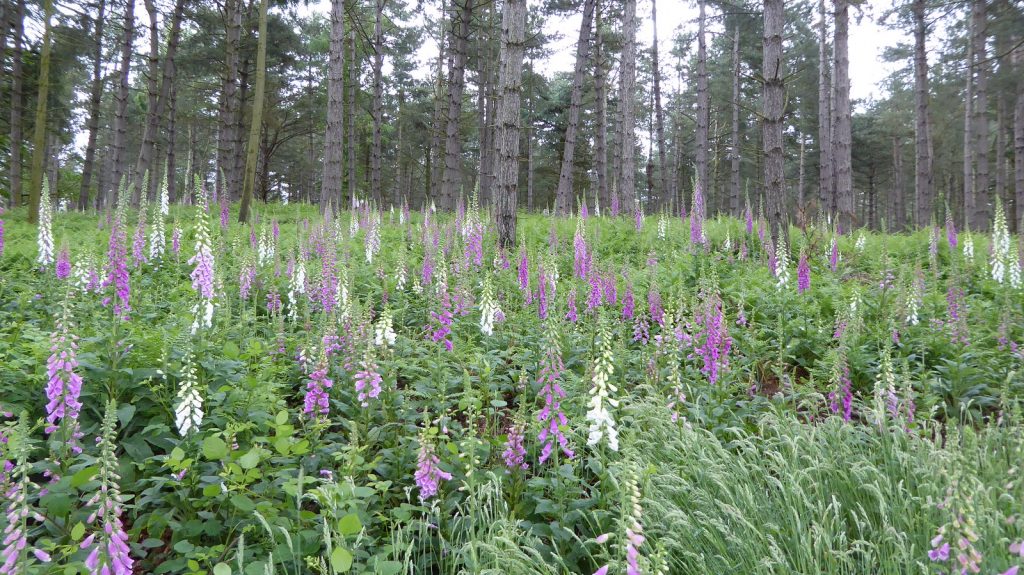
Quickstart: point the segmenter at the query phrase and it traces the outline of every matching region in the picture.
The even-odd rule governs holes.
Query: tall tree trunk
[[[903,194],[903,143],[899,136],[893,136],[893,188],[892,195],[893,214],[892,231],[902,231],[905,223],[906,225],[906,198]]]
[[[490,201],[495,181],[495,122],[497,91],[494,86],[496,73],[491,69],[498,56],[492,52],[492,29],[494,25],[494,3],[486,11],[486,16],[481,18],[483,29],[479,35],[477,46],[478,72],[478,91],[477,95],[478,115],[478,131],[479,151],[478,158],[479,190],[479,200],[482,205]]]
[[[99,0],[96,16],[93,20],[93,31],[96,41],[94,47],[93,58],[92,81],[90,91],[90,98],[88,128],[88,141],[83,165],[82,176],[77,207],[81,210],[86,210],[89,205],[89,197],[95,161],[103,87],[102,64],[102,42],[105,19],[106,0]]]
[[[805,138],[803,134],[799,134],[799,142],[800,146],[799,151],[798,176],[796,191],[796,205],[798,214],[801,216],[801,228],[806,224],[806,212],[804,188],[805,184]]]
[[[848,45],[849,5],[848,0],[835,0],[835,17],[834,48],[835,56],[834,69],[835,91],[834,95],[835,115],[833,119],[834,132],[833,132],[837,213],[838,220],[844,231],[851,231],[854,223],[854,214],[852,180],[852,152],[851,148],[852,134]]]
[[[1013,59],[1016,78],[1016,102],[1014,111],[1013,130],[1015,196],[1016,212],[1014,218],[1018,233],[1024,233],[1024,229],[1020,229],[1024,218],[1024,47],[1019,46],[1014,52]]]
[[[608,183],[607,152],[607,101],[603,38],[602,27],[602,12],[600,0],[595,4],[595,27],[594,31],[595,51],[594,84],[596,102],[595,165],[598,202],[607,209],[610,205],[610,199]]]
[[[832,93],[831,66],[828,43],[828,28],[825,0],[819,0],[818,9],[820,18],[818,27],[819,39],[819,70],[818,127],[819,169],[819,194],[820,210],[832,214],[835,206],[835,198],[834,165],[832,145]]]
[[[155,151],[161,120],[165,115],[172,85],[176,76],[175,58],[179,43],[181,23],[186,0],[176,0],[171,19],[166,51],[160,73],[160,81],[156,80],[159,58],[159,49],[156,28],[157,13],[153,0],[146,0],[147,10],[150,10],[151,30],[151,53],[149,61],[149,72],[151,76],[148,82],[149,100],[150,107],[147,111],[145,127],[136,168],[136,176],[141,183],[144,173],[150,173],[149,190],[138,190],[153,198],[159,182],[158,170],[154,169]]]
[[[13,16],[13,33],[12,76],[10,123],[10,140],[11,144],[9,181],[10,185],[10,206],[15,207],[22,202],[22,163],[21,156],[23,136],[23,88],[24,76],[22,59],[23,45],[23,28],[25,13],[25,0],[17,0],[16,12]]]
[[[667,147],[664,128],[664,114],[662,104],[657,27],[657,17],[656,0],[651,0],[651,13],[653,32],[652,53],[653,89],[656,123],[656,131],[658,147],[659,169],[659,183],[661,187],[659,194],[662,207],[667,207],[671,202],[668,180],[669,167],[667,161]]]
[[[44,27],[39,65],[39,73],[32,156],[30,177],[29,202],[29,222],[33,224],[38,223],[40,199],[45,162],[47,153],[46,147],[47,109],[49,86],[49,71],[51,55],[52,35],[51,21],[52,11],[52,0],[43,0],[43,7]]]
[[[1007,105],[1005,92],[1000,91],[997,98],[997,112],[995,126],[996,131],[995,158],[995,182],[994,195],[1008,208],[1013,208],[1013,203],[1007,192],[1007,160],[1009,152],[1006,135],[1008,130],[1006,109]],[[1011,219],[1014,213],[1012,209],[1006,209]],[[1010,229],[1014,227],[1011,222]]]
[[[783,0],[765,0],[764,5],[763,60],[762,64],[763,92],[762,128],[763,136],[764,175],[767,217],[771,228],[770,235],[776,240],[774,245],[778,245],[778,234],[783,223],[784,163],[783,144],[784,84],[784,72],[782,68],[783,49],[782,38],[784,19],[784,11]]]
[[[328,72],[326,126],[324,144],[323,175],[321,184],[320,207],[321,211],[326,210],[329,204],[342,206],[344,115],[343,107],[344,97],[344,49],[345,41],[344,18],[344,0],[332,0],[330,17],[331,21]]]
[[[708,177],[708,157],[709,97],[707,67],[705,0],[699,0],[699,16],[697,70],[697,106],[696,129],[696,154],[697,185],[701,190],[705,200],[701,207],[705,210],[711,198]],[[706,215],[702,213],[702,218]]]
[[[146,77],[147,97],[146,117],[143,130],[143,135],[133,178],[140,184],[134,190],[133,204],[138,205],[138,198],[144,194],[149,198],[149,190],[142,190],[141,186],[146,173],[150,174],[149,183],[155,182],[152,172],[152,165],[155,152],[157,133],[159,129],[160,114],[158,108],[158,101],[160,97],[159,64],[159,55],[158,12],[154,0],[144,0],[144,5],[149,18],[149,43],[150,51],[148,56]]]
[[[972,7],[972,17],[969,22],[969,29],[972,35],[967,44],[967,56],[966,61],[967,67],[964,106],[963,178],[963,223],[977,228],[975,219],[977,197],[976,192],[974,165],[974,140],[975,136],[974,119],[974,84],[975,60],[973,36],[974,19]]]
[[[235,182],[235,150],[241,130],[239,123],[239,115],[241,107],[239,99],[239,45],[241,30],[242,0],[225,0],[225,69],[220,96],[218,142],[215,182],[216,196],[230,199],[236,195]],[[193,185],[190,178],[186,183],[186,187]]]
[[[729,213],[737,217],[740,213],[740,161],[741,161],[739,136],[740,116],[740,40],[739,25],[737,24],[734,29],[732,60],[733,68],[731,142],[730,158],[731,162],[729,208]]]
[[[635,118],[636,64],[636,0],[624,0],[624,17],[623,26],[624,42],[620,67],[619,110],[620,123],[619,142],[621,146],[621,173],[619,177],[619,188],[620,206],[622,210],[629,212],[634,211],[636,198],[635,181]]]
[[[534,132],[533,128],[534,118],[534,101],[533,86],[532,81],[528,84],[527,93],[528,102],[527,119],[527,123],[525,132],[527,143],[527,210],[531,212],[534,210],[534,161],[533,146]],[[531,59],[528,68],[530,74],[529,78],[533,78],[533,65]]]
[[[574,155],[579,119],[584,77],[584,70],[588,60],[590,48],[590,38],[593,21],[593,17],[596,0],[584,0],[583,13],[577,45],[573,81],[571,90],[564,144],[557,191],[556,212],[564,216],[573,212],[573,203]]]
[[[127,110],[129,95],[129,81],[134,33],[134,4],[133,0],[127,0],[125,4],[124,24],[118,75],[119,84],[115,97],[113,154],[111,159],[112,165],[112,175],[107,192],[106,205],[113,206],[121,182],[126,173],[127,165]]]
[[[445,138],[445,162],[440,195],[443,209],[453,209],[462,184],[462,167],[460,130],[467,46],[467,42],[473,13],[474,0],[452,0],[452,11],[451,54],[449,58],[448,92],[447,97],[448,105]]]
[[[239,222],[244,223],[248,221],[249,215],[249,209],[253,195],[260,142],[265,94],[266,72],[267,18],[268,0],[261,0],[259,7],[259,27],[257,53],[255,91],[245,168],[241,203],[239,211]]]
[[[502,20],[502,42],[499,60],[498,80],[500,88],[500,101],[495,138],[496,146],[496,189],[494,205],[499,247],[509,250],[514,248],[516,235],[519,165],[520,101],[522,64],[525,42],[527,0],[506,0]]]
[[[172,72],[171,81],[169,88],[167,111],[167,152],[166,163],[164,174],[168,190],[168,198],[169,202],[173,202],[175,198],[176,180],[176,149],[177,127],[176,121],[177,107],[177,87],[175,83],[176,72]]]
[[[355,4],[350,1],[350,13],[352,20],[349,32],[348,91],[347,158],[347,181],[350,206],[354,206],[356,201],[357,178],[356,165],[356,144],[357,96],[359,81],[359,73],[358,58],[356,50],[356,19]]]
[[[387,0],[375,0],[375,23],[373,41],[374,58],[373,63],[373,100],[372,104],[373,124],[373,136],[371,168],[371,196],[378,207],[383,208],[381,189],[381,161],[382,151],[381,134],[383,118],[383,87],[382,74],[384,53],[383,36],[383,10]]]
[[[448,39],[445,29],[447,9],[447,0],[441,0],[441,15],[438,19],[438,55],[436,63],[436,78],[433,98],[434,102],[430,144],[426,157],[426,164],[425,168],[426,176],[424,206],[425,208],[427,198],[438,199],[441,185],[442,163],[440,159],[442,125],[446,126],[447,112],[445,108],[444,87],[444,64],[446,56],[446,47]]]
[[[990,220],[988,208],[989,199],[989,130],[987,85],[989,62],[987,55],[987,27],[986,0],[973,0],[972,5],[972,22],[973,35],[972,39],[975,62],[975,76],[976,80],[973,124],[976,168],[975,189],[976,204],[973,218],[975,229],[982,230]]]
[[[932,157],[929,113],[928,109],[929,91],[928,65],[926,53],[926,0],[914,0],[912,7],[915,40],[914,57],[915,92],[915,224],[919,226],[928,226],[934,200]]]

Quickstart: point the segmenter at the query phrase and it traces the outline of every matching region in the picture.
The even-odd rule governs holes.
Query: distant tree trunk
[[[925,12],[926,0],[914,0],[912,7],[915,32],[914,64],[915,86],[915,222],[918,227],[928,225],[934,200],[932,158],[928,105],[929,93],[928,65],[926,53],[926,33]]]
[[[444,65],[446,54],[446,44],[448,37],[445,31],[445,18],[441,16],[438,20],[438,55],[437,59],[433,117],[431,125],[431,133],[430,146],[426,155],[426,176],[424,206],[425,208],[427,197],[437,199],[439,195],[442,171],[440,157],[442,125],[446,126],[447,112],[445,108],[444,87]],[[447,14],[447,0],[441,0],[441,15]]]
[[[782,38],[784,19],[784,11],[783,0],[765,0],[764,5],[763,59],[762,67],[763,87],[763,139],[764,173],[767,218],[771,228],[770,235],[776,240],[774,245],[778,245],[778,234],[783,223],[784,166],[783,137],[784,91],[784,72],[782,68],[783,49]]]
[[[499,63],[498,80],[500,88],[500,101],[495,138],[496,144],[496,189],[494,205],[499,247],[509,250],[514,248],[516,235],[519,163],[520,103],[522,64],[525,42],[527,0],[506,0],[502,20],[502,42]]]
[[[849,0],[835,0],[835,20],[834,43],[835,60],[833,69],[835,89],[834,97],[835,113],[833,120],[833,129],[836,199],[838,220],[845,233],[853,229],[854,217],[852,178],[852,125],[850,97],[849,59],[848,50]]]
[[[972,39],[975,64],[975,98],[973,111],[975,116],[973,121],[975,156],[975,210],[972,216],[976,230],[981,230],[988,224],[990,217],[988,212],[989,196],[989,130],[987,84],[989,61],[987,55],[987,29],[986,0],[973,0],[972,5]]]
[[[404,118],[405,96],[404,88],[399,87],[398,92],[398,110],[397,117],[395,121],[397,132],[395,151],[395,165],[396,173],[392,183],[392,190],[390,194],[390,200],[393,205],[401,206],[402,202],[402,191],[409,188],[403,187],[403,178],[407,167],[404,146]]]
[[[478,156],[479,200],[482,206],[491,200],[495,178],[495,121],[497,92],[494,85],[496,73],[492,69],[498,55],[492,53],[492,29],[494,25],[494,3],[487,8],[485,17],[481,18],[483,27],[477,43],[478,75],[478,130],[479,152]]]
[[[169,202],[173,202],[175,197],[176,179],[176,147],[177,127],[176,123],[177,103],[177,87],[175,83],[176,71],[171,74],[171,81],[169,85],[167,112],[167,154],[164,175],[167,185]]]
[[[11,144],[9,180],[10,186],[10,207],[17,207],[22,201],[22,165],[21,156],[23,136],[23,84],[24,80],[23,63],[23,28],[25,13],[25,0],[17,0],[16,12],[13,16],[13,33],[12,76],[10,122],[10,140]]]
[[[893,136],[893,171],[892,186],[893,206],[892,231],[898,232],[903,230],[907,221],[906,212],[906,200],[903,182],[903,169],[902,138],[898,136]]]
[[[527,96],[528,100],[527,123],[525,132],[527,143],[527,210],[531,212],[534,210],[534,160],[533,145],[534,133],[533,129],[534,115],[534,105],[533,86],[531,81],[528,87]],[[531,60],[528,67],[531,79],[533,75],[533,65]]]
[[[44,26],[41,51],[39,62],[39,73],[32,156],[30,179],[28,221],[33,224],[38,223],[40,200],[43,176],[47,152],[46,140],[47,118],[47,109],[49,86],[49,72],[52,44],[52,30],[51,26],[52,6],[52,0],[43,0],[43,10]]]
[[[636,194],[635,185],[635,124],[636,60],[636,0],[624,0],[624,16],[623,27],[624,41],[620,71],[619,106],[620,125],[619,140],[621,147],[621,173],[619,177],[619,192],[621,210],[632,212],[635,207]]]
[[[1015,220],[1018,233],[1024,233],[1021,222],[1024,218],[1024,48],[1018,47],[1014,52],[1013,59],[1016,72],[1016,100],[1013,123],[1014,145],[1014,171],[1016,207]]]
[[[259,7],[259,25],[254,99],[244,175],[242,197],[239,212],[239,222],[244,223],[249,220],[249,209],[253,196],[263,118],[263,111],[265,95],[266,71],[267,21],[268,0],[261,0]]]
[[[349,33],[348,92],[347,158],[348,162],[347,179],[350,207],[355,205],[357,192],[356,149],[357,94],[359,81],[358,58],[356,50],[356,15],[354,3],[350,3],[350,14],[353,19]]]
[[[967,64],[964,106],[963,178],[963,223],[977,228],[975,219],[976,207],[976,191],[974,166],[974,147],[975,129],[973,124],[974,120],[974,82],[975,60],[973,36],[973,28],[975,24],[972,6],[972,17],[969,23],[970,39],[967,44]]]
[[[218,144],[215,179],[215,187],[217,198],[226,198],[230,201],[237,193],[236,186],[236,150],[241,131],[240,120],[241,104],[239,94],[239,46],[241,30],[242,0],[225,0],[225,38],[224,42],[225,60],[225,71],[220,94]],[[191,179],[185,183],[187,188],[193,184]]]
[[[805,196],[804,192],[805,180],[805,138],[803,134],[799,134],[799,142],[800,146],[799,150],[798,179],[796,190],[796,201],[798,213],[802,215],[805,213]]]
[[[93,20],[93,31],[96,41],[94,46],[93,59],[92,79],[90,91],[89,118],[88,123],[88,140],[82,172],[82,176],[77,207],[83,211],[88,208],[90,190],[94,168],[96,152],[96,145],[99,126],[100,109],[103,89],[102,64],[102,42],[105,19],[105,0],[99,0],[97,11],[97,15]]]
[[[669,186],[669,168],[667,160],[667,147],[664,128],[664,116],[660,84],[659,48],[658,44],[656,0],[651,0],[651,14],[653,31],[652,54],[653,84],[653,90],[656,124],[656,131],[658,147],[659,169],[659,183],[661,187],[659,194],[662,207],[667,207],[671,202]]]
[[[1008,127],[1006,123],[1006,98],[1005,92],[999,91],[997,98],[997,109],[995,127],[996,131],[995,156],[995,182],[994,195],[1007,207],[1008,219],[1012,219],[1013,213],[1013,200],[1006,194],[1007,188],[1007,161],[1008,151],[1006,135]],[[1013,229],[1012,222],[1009,227]]]
[[[325,211],[330,203],[338,207],[342,206],[344,114],[343,108],[344,94],[344,0],[332,0],[330,17],[331,21],[328,72],[327,103],[323,167],[323,176],[321,184],[320,207],[321,211]]]
[[[588,60],[590,47],[590,34],[592,29],[594,9],[596,0],[585,0],[583,7],[583,13],[577,45],[573,81],[570,96],[570,100],[556,200],[556,211],[563,216],[573,212],[573,185],[574,155],[582,95],[585,68]]]
[[[595,27],[594,31],[595,53],[594,81],[596,114],[595,139],[595,166],[597,186],[597,195],[600,205],[607,209],[610,205],[610,199],[608,183],[607,152],[607,100],[606,77],[604,67],[604,57],[603,36],[601,27],[602,19],[601,1],[599,0],[595,6]]]
[[[818,27],[819,39],[818,145],[819,151],[819,194],[820,210],[832,214],[835,208],[835,200],[834,165],[832,145],[832,119],[831,114],[832,100],[831,65],[828,47],[828,29],[825,0],[819,0],[818,9],[820,18]]]
[[[731,162],[729,206],[729,214],[736,216],[740,215],[740,143],[739,139],[740,111],[740,40],[739,25],[737,24],[734,29],[732,60],[733,69],[731,142],[730,158]]]
[[[147,110],[146,121],[136,169],[136,177],[141,183],[144,175],[147,171],[150,175],[148,190],[137,190],[139,194],[146,193],[149,198],[153,196],[159,182],[154,166],[155,150],[160,127],[160,122],[164,115],[170,95],[171,86],[175,78],[175,59],[180,37],[180,26],[183,15],[185,0],[176,0],[167,42],[167,48],[162,67],[160,82],[156,78],[159,61],[159,49],[157,33],[157,13],[153,0],[146,0],[146,5],[150,15],[151,27],[151,52],[149,60],[148,98],[149,106]]]
[[[703,207],[705,211],[710,199],[711,192],[708,179],[708,141],[709,117],[709,97],[707,67],[705,0],[699,0],[699,16],[697,70],[697,106],[696,129],[696,154],[697,184],[700,188],[705,199]],[[706,216],[702,212],[701,217]]]
[[[374,49],[373,70],[373,101],[372,105],[373,123],[373,142],[371,166],[371,194],[374,202],[382,209],[383,205],[381,190],[381,161],[382,151],[381,134],[383,118],[383,89],[382,74],[384,53],[382,17],[386,0],[375,0],[375,24],[373,40]]]
[[[118,89],[115,97],[113,154],[111,159],[112,165],[112,175],[107,192],[107,198],[106,205],[113,206],[122,178],[126,175],[127,161],[127,110],[129,95],[129,78],[131,63],[134,32],[134,2],[128,0],[125,4],[124,25],[124,33],[121,46],[120,63],[118,71]]]
[[[452,9],[451,54],[449,58],[448,92],[447,97],[448,105],[445,138],[445,163],[440,194],[442,207],[449,210],[454,209],[456,200],[459,194],[462,181],[462,153],[460,131],[467,45],[475,0],[453,0]]]

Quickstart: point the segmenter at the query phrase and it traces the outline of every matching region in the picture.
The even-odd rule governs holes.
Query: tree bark
[[[848,43],[849,9],[849,0],[835,0],[835,15],[834,48],[835,56],[834,69],[835,91],[834,95],[835,115],[833,119],[834,133],[833,133],[837,214],[838,221],[844,232],[851,231],[854,223],[854,214],[852,180],[852,156],[851,143],[852,137]]]
[[[496,189],[494,205],[499,247],[509,251],[515,247],[518,194],[520,116],[520,101],[522,64],[525,42],[525,31],[527,0],[506,0],[502,20],[502,41],[498,77],[500,92],[500,100],[495,137],[496,145]]]
[[[1016,86],[1016,101],[1013,120],[1015,197],[1016,211],[1014,218],[1018,233],[1024,233],[1024,229],[1020,229],[1024,218],[1024,47],[1019,47],[1015,50],[1013,58],[1017,81]]]
[[[608,183],[607,150],[607,94],[604,55],[603,36],[601,27],[602,19],[601,1],[599,0],[595,6],[595,26],[594,30],[595,56],[594,81],[596,113],[595,140],[595,166],[597,186],[597,194],[599,203],[607,209],[610,205],[610,199]]]
[[[344,0],[332,0],[330,17],[331,21],[328,71],[327,104],[323,167],[323,178],[321,183],[320,208],[323,213],[329,204],[342,206],[344,115],[344,5]]]
[[[990,218],[988,209],[989,199],[989,132],[987,87],[989,63],[987,55],[987,27],[986,0],[973,0],[972,5],[972,40],[975,63],[975,98],[973,110],[974,116],[973,122],[975,155],[975,210],[972,216],[975,229],[982,230],[988,223]]]
[[[371,169],[371,193],[373,200],[379,208],[383,210],[383,201],[381,191],[381,161],[382,151],[381,134],[383,118],[383,86],[382,75],[384,51],[383,38],[383,10],[387,0],[375,0],[375,22],[373,42],[374,46],[373,73],[373,100],[372,104],[373,124],[373,135]]]
[[[158,106],[158,100],[160,99],[159,60],[158,12],[154,0],[144,0],[144,5],[149,18],[149,39],[150,51],[148,56],[146,77],[147,95],[146,117],[143,130],[143,135],[135,168],[134,178],[139,184],[134,191],[133,204],[138,206],[138,198],[145,194],[148,200],[149,190],[141,190],[142,182],[146,181],[143,176],[149,172],[150,177],[148,181],[152,185],[156,179],[152,173],[152,166],[160,117]]]
[[[115,97],[115,114],[113,130],[114,134],[112,162],[112,175],[107,192],[106,205],[113,206],[122,180],[127,170],[127,110],[129,95],[129,76],[130,72],[134,31],[134,1],[126,1],[125,7],[123,35],[118,73],[119,84]]]
[[[240,104],[239,99],[239,45],[241,30],[241,0],[225,0],[225,38],[224,42],[225,60],[225,69],[220,96],[218,147],[215,180],[215,188],[218,197],[232,198],[236,194],[235,185],[235,151],[241,128],[239,121]],[[186,187],[192,185],[191,179],[186,182]]]
[[[440,195],[442,207],[449,210],[454,209],[457,196],[459,195],[462,178],[462,152],[460,132],[467,44],[475,0],[453,0],[452,9],[451,54],[449,58],[448,92],[447,97],[448,104],[445,137],[445,162]]]
[[[782,38],[784,19],[784,11],[783,0],[765,0],[764,5],[763,58],[762,67],[763,95],[762,124],[766,207],[771,237],[775,239],[774,245],[778,245],[778,234],[783,223],[784,160],[783,151],[784,75],[782,68],[783,49]]]
[[[177,108],[177,87],[175,83],[176,72],[172,71],[169,87],[167,110],[167,124],[168,128],[167,141],[167,150],[166,165],[164,171],[164,175],[168,191],[168,201],[173,203],[175,195],[174,191],[176,187],[176,150],[177,128],[176,120]]]
[[[24,80],[23,63],[23,28],[25,13],[25,0],[17,0],[16,12],[13,19],[12,86],[11,90],[10,131],[11,145],[9,181],[10,185],[10,205],[15,208],[22,202],[22,163],[21,158],[23,135],[23,84]]]
[[[619,186],[617,191],[620,199],[620,207],[623,211],[630,212],[634,211],[636,198],[635,183],[635,105],[634,96],[636,89],[636,0],[624,0],[624,18],[623,25],[624,43],[620,67],[619,106],[620,129],[618,143],[621,147],[621,158],[620,173],[618,177]]]
[[[740,106],[739,102],[740,96],[740,40],[739,25],[737,24],[734,29],[732,60],[733,68],[732,99],[731,145],[730,156],[730,180],[729,213],[734,216],[740,216],[740,163],[741,159],[740,152],[739,130],[740,120]]]
[[[356,49],[356,19],[355,4],[350,2],[350,16],[352,20],[349,32],[348,93],[347,156],[347,181],[350,207],[354,207],[356,202],[357,188],[356,153],[356,130],[357,110],[356,106],[359,81],[358,60]]]
[[[558,214],[565,215],[571,214],[573,210],[574,155],[579,119],[585,68],[588,62],[590,47],[590,38],[593,21],[593,17],[596,0],[584,0],[583,13],[577,44],[573,81],[571,92],[557,192],[556,210]]]
[[[835,209],[834,165],[832,149],[832,121],[831,112],[832,102],[831,65],[827,37],[828,29],[825,0],[819,0],[818,9],[820,18],[818,27],[819,39],[819,86],[818,113],[819,181],[819,194],[820,210],[832,214]]]
[[[697,106],[696,129],[696,153],[697,185],[701,190],[705,201],[701,207],[706,211],[706,207],[711,199],[708,177],[708,140],[709,118],[709,97],[707,67],[705,0],[699,0],[697,75]],[[702,213],[701,218],[705,217],[706,213]],[[781,58],[781,47],[779,57]]]
[[[37,100],[33,141],[33,150],[30,175],[29,204],[29,222],[33,224],[38,223],[40,198],[43,185],[43,175],[47,151],[46,146],[47,108],[49,88],[49,72],[52,44],[52,29],[51,25],[52,9],[52,0],[43,0],[43,7],[44,27],[39,65],[39,72]]]
[[[669,168],[667,160],[667,147],[664,126],[664,113],[662,103],[659,58],[659,51],[657,29],[657,17],[656,0],[651,0],[653,36],[652,49],[653,86],[659,165],[659,183],[661,187],[659,194],[662,207],[668,206],[671,202],[669,183]]]
[[[244,223],[249,220],[249,209],[253,195],[260,142],[265,94],[266,72],[267,20],[268,0],[261,0],[259,7],[259,26],[254,99],[245,168],[241,203],[239,211],[239,222]]]
[[[915,40],[914,55],[915,95],[915,223],[918,227],[928,225],[934,201],[932,157],[929,112],[929,89],[928,66],[926,51],[926,36],[927,32],[925,20],[926,0],[914,0],[912,7]]]
[[[89,198],[95,161],[103,88],[102,65],[102,42],[105,19],[106,0],[99,0],[96,16],[93,20],[93,31],[96,41],[94,46],[93,59],[92,79],[90,91],[89,118],[88,123],[88,141],[84,160],[77,209],[84,211],[89,207]]]
[[[975,136],[974,121],[974,81],[975,59],[973,38],[974,34],[973,28],[975,24],[972,6],[972,17],[969,22],[970,38],[967,44],[967,64],[964,106],[963,178],[963,223],[977,227],[975,220],[976,205],[974,161],[974,140]]]
[[[444,24],[446,20],[443,16],[447,13],[447,0],[441,0],[441,16],[438,20],[438,54],[436,68],[436,78],[434,96],[434,106],[431,133],[430,145],[426,155],[426,164],[425,169],[426,175],[424,205],[426,208],[427,198],[438,199],[442,177],[442,171],[440,157],[442,124],[446,124],[447,112],[443,95],[444,85],[444,65],[446,54],[446,43],[448,39]]]

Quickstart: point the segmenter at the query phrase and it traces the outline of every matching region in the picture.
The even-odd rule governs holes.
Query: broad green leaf
[[[343,573],[349,571],[352,565],[353,557],[347,550],[341,547],[336,547],[331,555],[331,567],[337,572],[341,572]]]

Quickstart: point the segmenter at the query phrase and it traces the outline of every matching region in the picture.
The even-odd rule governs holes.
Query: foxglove
[[[200,215],[196,228],[196,251],[194,256],[188,260],[188,264],[195,264],[194,268],[190,275],[192,282],[192,287],[198,298],[192,309],[193,321],[190,332],[194,334],[201,328],[212,328],[212,318],[214,309],[215,287],[215,263],[209,233],[206,216]]]
[[[80,548],[89,552],[84,564],[92,574],[132,575],[134,561],[130,555],[129,541],[121,517],[124,512],[124,505],[119,483],[121,478],[118,472],[118,459],[115,452],[117,412],[115,403],[111,400],[107,405],[104,416],[101,435],[98,439],[100,452],[98,459],[99,471],[94,479],[99,481],[100,487],[87,502],[86,507],[93,509],[86,522],[97,528],[80,543]]]
[[[374,345],[379,346],[385,346],[389,347],[394,346],[397,337],[393,327],[393,314],[389,308],[385,308],[378,319],[374,327]]]
[[[368,350],[360,364],[360,368],[354,376],[355,386],[357,397],[362,407],[369,407],[369,399],[375,399],[379,396],[383,379],[378,369],[377,364]]]
[[[52,210],[48,178],[44,178],[38,208],[39,212],[38,217],[37,240],[38,252],[36,260],[41,269],[45,269],[54,262],[54,245],[52,233]]]
[[[81,376],[75,371],[78,366],[77,357],[77,337],[71,330],[69,301],[65,300],[62,316],[57,320],[57,328],[51,335],[51,353],[47,362],[47,371],[48,383],[46,387],[47,402],[46,407],[46,433],[53,434],[62,426],[67,431],[63,439],[77,452],[82,451],[77,447],[78,425],[78,417],[82,405],[79,399],[83,382]]]
[[[524,446],[524,425],[520,422],[516,422],[509,428],[506,441],[504,445],[505,449],[502,453],[503,460],[508,471],[513,472],[518,469],[526,470],[530,467],[526,460],[526,450]]]
[[[437,455],[433,441],[424,430],[420,435],[419,441],[420,445],[414,478],[419,490],[419,498],[421,502],[425,502],[437,494],[442,480],[452,480],[451,474],[444,471],[439,467],[440,459]]]
[[[543,406],[536,416],[537,421],[541,424],[541,431],[538,436],[538,441],[543,445],[539,461],[542,465],[551,456],[557,444],[566,457],[572,458],[574,454],[562,429],[568,424],[568,420],[561,406],[561,401],[567,397],[560,383],[564,367],[561,352],[561,347],[555,321],[551,319],[546,321],[543,342],[544,353],[539,370],[538,382],[541,386],[539,394],[543,401]]]
[[[1016,264],[1011,255],[1011,243],[1004,210],[999,198],[997,197],[993,224],[991,254],[991,277],[1000,284],[1005,281],[1007,269],[1012,265]]]
[[[494,322],[500,317],[503,317],[502,311],[494,297],[490,276],[484,279],[482,294],[480,299],[481,321],[480,325],[481,331],[485,336],[489,336],[493,335]]]
[[[310,373],[305,396],[303,414],[314,420],[325,418],[329,413],[329,401],[328,390],[333,387],[333,381],[327,377],[329,367],[325,350],[321,355],[314,370]]]
[[[614,451],[618,451],[618,434],[615,421],[607,406],[614,408],[618,406],[618,400],[612,396],[617,392],[617,387],[610,381],[614,372],[612,342],[611,334],[606,326],[600,325],[599,332],[600,350],[593,367],[592,384],[590,392],[591,397],[588,403],[589,409],[585,417],[590,423],[587,445],[595,446],[607,437],[607,446]]]
[[[190,348],[186,353],[182,361],[182,368],[181,383],[177,395],[178,403],[175,409],[175,422],[176,428],[181,436],[186,436],[192,431],[198,430],[202,423],[204,414],[203,409],[203,398],[201,394],[194,354]]]

